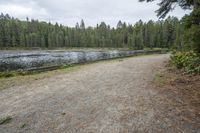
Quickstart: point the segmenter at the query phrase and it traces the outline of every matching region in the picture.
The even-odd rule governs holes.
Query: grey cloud
[[[65,25],[74,26],[77,21],[84,19],[87,25],[93,26],[102,21],[104,21],[114,27],[119,20],[125,21],[129,23],[133,23],[141,19],[147,21],[151,19],[155,20],[159,19],[156,16],[155,10],[159,7],[157,5],[155,2],[151,3],[139,3],[138,0],[52,0],[54,1],[48,0],[28,0],[30,1],[24,0],[0,0],[0,12],[8,13],[13,16],[21,19],[25,19],[27,15],[32,18],[46,21],[57,22],[61,23]],[[184,11],[180,9],[176,9],[173,13],[169,13],[180,18],[189,11]],[[16,11],[20,9],[22,11]],[[14,9],[10,9],[10,7]],[[25,9],[25,14],[24,12]]]

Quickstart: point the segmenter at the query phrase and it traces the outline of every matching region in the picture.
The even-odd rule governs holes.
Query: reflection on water
[[[70,52],[60,51],[44,51],[24,52],[1,52],[0,55],[0,71],[10,70],[25,69],[44,67],[59,66],[69,64],[74,64],[88,62],[105,59],[108,59],[120,57],[124,57],[131,56],[143,53],[158,53],[161,51],[155,50],[139,50],[137,51],[106,51],[102,52],[96,51],[89,52],[89,51]]]

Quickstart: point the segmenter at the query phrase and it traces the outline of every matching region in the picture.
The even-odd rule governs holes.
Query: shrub
[[[188,65],[186,67],[186,71],[190,73],[193,73],[200,74],[200,57],[196,57],[188,61]]]
[[[179,69],[184,69],[186,72],[191,73],[195,73],[200,74],[200,56],[194,52],[193,51],[189,51],[187,52],[179,52],[173,53],[173,55],[171,57],[172,63]]]

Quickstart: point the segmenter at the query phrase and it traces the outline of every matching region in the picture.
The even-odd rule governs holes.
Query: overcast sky
[[[155,10],[158,9],[157,2],[149,3],[141,3],[136,0],[0,0],[0,12],[7,13],[14,17],[25,20],[26,17],[37,19],[44,21],[49,21],[54,23],[57,22],[69,26],[75,26],[76,22],[80,22],[81,19],[84,19],[86,25],[94,26],[98,23],[103,21],[112,26],[116,26],[117,22],[121,20],[126,22],[132,24],[141,19],[144,21],[147,21],[151,19],[158,20],[156,16]],[[170,15],[176,16],[180,18],[189,11],[184,11],[177,7]]]

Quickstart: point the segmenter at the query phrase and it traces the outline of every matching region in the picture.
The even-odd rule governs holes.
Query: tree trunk
[[[194,8],[195,10],[198,6],[198,0],[193,0]]]

